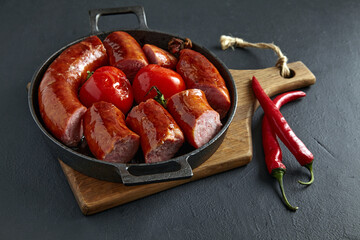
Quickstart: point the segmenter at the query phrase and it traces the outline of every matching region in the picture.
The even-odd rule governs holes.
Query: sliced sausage
[[[180,148],[184,142],[184,135],[175,121],[172,117],[159,103],[152,99],[148,99],[147,101],[141,103],[132,109],[126,118],[126,122],[129,127],[140,136],[141,145],[145,160],[146,163],[150,163],[168,160],[171,159]]]
[[[230,107],[231,102],[230,98],[229,93],[224,80],[216,68],[206,57],[199,53],[193,50],[187,49],[183,49],[180,53],[180,57],[176,68],[177,72],[182,76],[185,82],[188,89],[195,88],[200,89],[204,91],[207,99],[211,107],[219,113],[221,119],[225,117]]]
[[[118,68],[124,72],[129,80],[132,81],[136,74],[140,69],[148,64],[147,59],[140,45],[132,36],[125,32],[117,31],[110,34],[105,38],[104,43],[107,53],[109,57],[109,61],[110,65]]]
[[[150,64],[156,64],[166,68],[175,69],[177,62],[177,58],[165,50],[162,49],[154,45],[148,44],[143,45],[143,50]]]
[[[133,158],[139,147],[140,137],[126,126],[124,114],[115,106],[107,102],[101,101],[95,103],[88,109],[84,115],[84,135],[90,150],[94,155],[98,159],[110,162],[125,163],[129,162]]]
[[[167,104],[167,109],[180,127],[184,134],[187,141],[196,148],[198,148],[202,146],[212,139],[220,130],[222,125],[220,119],[219,113],[212,109],[206,99],[205,93],[199,89],[189,89],[178,93],[169,98]]]
[[[99,67],[107,64],[107,56],[106,51],[100,39],[96,36],[92,36],[76,44],[71,46],[65,50],[54,60],[45,73],[39,87],[38,94],[38,98],[40,113],[45,125],[53,135],[67,146],[77,146],[83,135],[81,120],[83,115],[87,109],[80,102],[77,95],[80,84],[86,80],[87,75],[87,71],[93,71]]]

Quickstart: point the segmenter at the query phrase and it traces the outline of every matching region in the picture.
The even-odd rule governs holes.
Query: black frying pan
[[[206,160],[215,152],[222,142],[225,136],[227,130],[235,114],[237,102],[237,96],[235,84],[230,73],[225,65],[207,49],[193,42],[193,49],[199,52],[209,59],[219,71],[225,81],[230,94],[232,104],[226,118],[222,120],[223,126],[219,133],[211,140],[206,144],[200,148],[196,149],[187,144],[182,147],[175,157],[167,161],[150,164],[141,163],[141,151],[129,164],[117,163],[109,163],[95,159],[91,153],[85,148],[69,148],[53,137],[51,133],[45,127],[39,111],[38,100],[38,88],[44,74],[49,66],[61,52],[70,46],[79,42],[88,37],[86,36],[75,41],[65,46],[52,55],[39,69],[34,75],[32,79],[28,94],[28,100],[30,111],[35,122],[43,133],[47,142],[52,149],[55,156],[74,169],[86,175],[103,180],[117,182],[122,182],[127,185],[139,184],[188,178],[193,175],[192,169],[198,166]],[[89,11],[90,17],[91,35],[97,35],[102,41],[111,32],[101,32],[98,28],[98,20],[100,16],[104,15],[125,14],[132,13],[137,16],[139,23],[139,28],[130,30],[121,30],[127,32],[131,35],[142,45],[146,43],[153,44],[167,50],[167,43],[174,37],[184,39],[184,38],[166,33],[150,30],[147,26],[145,14],[143,7],[137,6],[126,7],[107,9],[99,9]]]

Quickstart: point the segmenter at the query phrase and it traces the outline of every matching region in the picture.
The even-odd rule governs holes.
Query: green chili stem
[[[309,185],[313,183],[314,181],[314,176],[313,169],[312,165],[313,167],[313,162],[310,163],[303,166],[305,167],[310,171],[311,177],[310,181],[306,182],[305,182],[298,180],[299,183],[305,185]]]
[[[299,208],[297,207],[293,207],[289,202],[285,194],[283,183],[283,178],[285,171],[286,170],[280,169],[274,169],[272,172],[272,176],[278,180],[282,194],[283,198],[283,200],[286,206],[289,210],[295,211]]]

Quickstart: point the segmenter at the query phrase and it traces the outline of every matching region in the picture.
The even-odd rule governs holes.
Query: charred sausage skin
[[[185,82],[188,89],[196,88],[204,91],[207,99],[211,107],[219,113],[221,119],[225,117],[230,107],[231,103],[229,93],[224,80],[216,68],[206,57],[199,53],[193,50],[189,49],[184,49],[180,51],[180,55],[178,63],[176,67],[177,72],[182,76]]]
[[[167,104],[167,109],[178,124],[183,132],[187,141],[195,148],[199,148],[212,139],[220,130],[222,125],[220,119],[219,113],[212,109],[207,100],[203,91],[199,89],[189,89],[178,93],[169,98]]]
[[[159,103],[152,99],[148,99],[147,101],[141,103],[132,109],[126,118],[126,122],[130,129],[132,130],[140,136],[141,145],[145,160],[146,163],[150,163],[168,160],[174,156],[174,155],[180,148],[184,142],[184,135],[173,118]]]
[[[106,51],[100,39],[96,36],[92,36],[71,46],[65,50],[54,60],[45,73],[39,87],[38,94],[38,98],[40,113],[45,125],[52,134],[63,143],[68,146],[76,146],[83,136],[82,121],[82,117],[87,109],[80,102],[77,95],[79,86],[86,80],[87,75],[87,71],[93,71],[102,66],[107,65],[107,56]]]
[[[96,158],[102,160],[110,162],[125,163],[129,162],[134,156],[138,149],[140,141],[140,137],[132,131],[126,126],[124,114],[115,106],[107,102],[101,101],[95,103],[88,109],[84,115],[84,135],[90,149]]]
[[[149,62],[149,64],[156,64],[166,68],[175,69],[177,62],[177,58],[165,50],[162,49],[154,45],[149,44],[145,44],[142,48]]]
[[[132,36],[125,32],[117,31],[110,34],[105,38],[104,43],[109,59],[110,65],[118,68],[123,71],[131,83],[132,81],[138,71],[144,66],[148,65],[148,61],[140,45]]]

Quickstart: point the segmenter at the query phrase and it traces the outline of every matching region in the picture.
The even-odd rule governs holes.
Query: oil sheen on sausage
[[[138,71],[144,66],[148,65],[148,61],[141,47],[137,41],[133,37],[127,33],[122,31],[117,31],[110,34],[105,38],[104,43],[107,53],[109,57],[109,61],[110,65],[118,68],[123,71],[131,83],[135,76]]]
[[[152,99],[148,99],[147,101],[141,103],[132,109],[126,118],[126,122],[129,127],[140,136],[141,145],[145,160],[146,163],[152,163],[171,159],[180,148],[184,142],[184,135],[175,121],[172,117],[159,103]]]
[[[231,102],[230,98],[229,93],[224,80],[216,68],[206,57],[199,53],[193,50],[188,49],[184,49],[180,51],[180,55],[178,63],[176,69],[178,73],[182,76],[188,89],[195,88],[200,89],[204,91],[207,99],[211,107],[219,113],[221,119],[225,117],[230,107]]]
[[[162,49],[154,45],[148,44],[143,45],[143,50],[150,64],[156,64],[166,68],[175,69],[177,62],[177,58],[165,50]]]
[[[49,131],[58,139],[67,146],[76,146],[83,136],[82,121],[82,117],[87,109],[80,102],[77,95],[79,86],[86,80],[87,75],[87,71],[93,71],[99,67],[107,64],[107,56],[106,51],[100,39],[96,36],[92,36],[71,46],[65,50],[54,60],[45,73],[39,87],[38,94],[38,98],[40,113],[45,124]]]
[[[182,91],[169,98],[167,104],[167,109],[178,124],[183,132],[188,143],[190,143],[194,148],[199,148],[212,139],[220,130],[222,125],[220,119],[219,113],[212,109],[206,99],[205,94],[201,89],[189,89],[188,90]]]
[[[84,115],[84,135],[90,149],[96,158],[102,160],[110,162],[125,163],[129,162],[133,157],[139,148],[140,138],[137,134],[133,132],[126,126],[124,114],[115,106],[107,102],[101,101],[95,103],[88,109]]]

